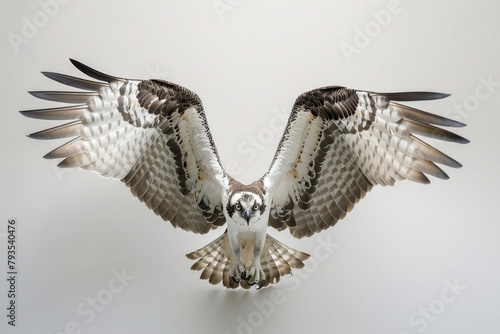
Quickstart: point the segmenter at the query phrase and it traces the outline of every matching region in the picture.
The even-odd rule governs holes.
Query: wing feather
[[[456,168],[461,166],[457,161],[424,142],[419,136],[459,143],[468,143],[467,139],[441,128],[440,126],[461,127],[465,124],[394,102],[441,99],[449,95],[430,92],[375,93],[350,89],[337,86],[330,86],[303,93],[297,100],[271,166],[263,179],[272,196],[270,225],[280,230],[289,227],[293,236],[300,238],[327,229],[346,216],[374,185],[394,185],[397,181],[409,180],[421,183],[429,183],[428,175],[447,180],[448,176],[436,163]]]
[[[88,80],[57,73],[51,72],[42,72],[42,74],[51,79],[60,83],[76,88],[93,91],[97,91],[101,88],[106,88],[108,85],[105,83]]]
[[[187,89],[169,82],[158,80],[132,80],[111,76],[95,70],[75,60],[70,60],[79,70],[98,81],[89,80],[52,72],[41,72],[47,77],[58,82],[84,91],[73,92],[59,91],[34,91],[29,93],[38,98],[53,101],[76,104],[64,107],[21,111],[24,116],[38,119],[61,120],[71,120],[71,122],[31,134],[30,138],[41,139],[74,138],[44,156],[50,159],[64,159],[59,163],[59,167],[76,167],[97,173],[104,177],[118,179],[130,188],[132,194],[157,214],[177,227],[197,233],[205,233],[225,222],[222,210],[222,197],[223,181],[226,175],[220,163],[217,151],[213,142],[199,97]]]

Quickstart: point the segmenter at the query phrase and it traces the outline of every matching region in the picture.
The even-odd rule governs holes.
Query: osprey
[[[392,185],[401,180],[430,183],[425,174],[444,179],[449,178],[435,163],[460,168],[459,163],[421,140],[417,135],[465,144],[466,139],[436,126],[461,127],[465,124],[403,105],[396,102],[439,99],[449,95],[429,92],[378,93],[333,86],[315,89],[302,94],[297,99],[270,168],[260,179],[248,185],[242,184],[226,173],[221,163],[209,129],[200,98],[190,90],[170,82],[159,80],[133,80],[111,76],[97,71],[75,60],[70,60],[79,70],[98,81],[88,80],[51,72],[41,72],[48,78],[82,90],[78,92],[40,91],[30,92],[34,97],[73,104],[66,107],[21,111],[27,117],[56,120],[73,120],[69,123],[28,135],[36,139],[75,138],[44,156],[49,159],[63,158],[58,167],[76,167],[122,181],[140,201],[161,218],[184,230],[203,234],[227,223],[225,232],[211,243],[186,256],[196,261],[192,270],[203,270],[201,277],[213,284],[221,283],[228,288],[262,286],[277,282],[293,268],[302,268],[309,255],[288,247],[266,233],[269,226],[281,231],[287,228],[295,238],[307,237],[330,227],[346,216],[374,185]]]

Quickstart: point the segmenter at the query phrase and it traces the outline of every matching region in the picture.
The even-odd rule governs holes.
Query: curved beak
[[[249,224],[249,220],[251,219],[252,213],[250,210],[246,210],[242,213],[242,217],[246,220],[247,224],[248,227]]]

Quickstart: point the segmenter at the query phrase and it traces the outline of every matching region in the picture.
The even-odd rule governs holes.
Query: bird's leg
[[[240,248],[238,240],[238,236],[237,232],[233,232],[232,230],[228,228],[228,235],[229,241],[233,255],[231,258],[231,261],[229,274],[232,279],[237,283],[239,283],[243,274],[245,273],[245,268],[240,258]]]
[[[266,238],[266,232],[262,233],[257,233],[256,238],[256,243],[254,249],[254,257],[253,262],[248,271],[248,275],[246,278],[249,284],[253,285],[254,284],[258,284],[260,287],[265,282],[266,276],[263,270],[262,270],[260,261],[265,242]]]

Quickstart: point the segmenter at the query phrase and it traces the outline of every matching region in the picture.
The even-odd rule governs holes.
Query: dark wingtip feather
[[[41,91],[28,91],[29,94],[35,97],[43,99],[45,98],[43,97],[45,92]]]
[[[29,91],[28,93],[35,97],[46,100],[67,103],[87,103],[90,98],[94,96],[97,96],[97,92],[76,92],[54,91]]]
[[[48,129],[36,132],[28,135],[28,137],[35,139],[40,139],[44,140],[49,139],[56,139],[70,137],[79,135],[79,129],[81,125],[81,121],[77,120],[66,124],[61,125]]]
[[[49,159],[48,160],[52,159],[56,159],[57,157],[52,156],[51,153],[52,152],[50,152],[46,154],[41,158],[45,159]]]
[[[440,93],[436,92],[397,92],[393,93],[371,93],[374,95],[378,95],[386,97],[391,100],[395,101],[406,102],[410,101],[431,100],[442,99],[447,97],[451,95],[451,94]]]
[[[58,73],[45,71],[41,71],[42,75],[43,75],[48,78],[53,80],[56,81],[60,82],[61,77],[65,76],[63,75]]]
[[[29,138],[34,139],[40,139],[40,137],[36,134],[38,133],[33,133],[25,135]]]
[[[36,119],[57,120],[71,120],[78,119],[84,116],[86,111],[88,111],[87,105],[84,104],[80,105],[66,107],[41,109],[27,110],[19,111],[23,116]]]
[[[415,182],[423,184],[430,184],[430,181],[422,172],[416,171],[415,170],[407,176],[408,179]]]
[[[77,167],[79,166],[74,166],[69,163],[70,159],[71,158],[67,158],[63,160],[57,164],[57,167],[62,168],[72,168]]]
[[[430,93],[435,95],[434,96],[432,99],[441,99],[446,98],[452,95],[449,93],[439,93],[435,92],[437,93]]]
[[[54,159],[65,158],[79,154],[83,152],[81,145],[81,137],[78,137],[60,146],[46,154],[43,158],[48,159]]]
[[[435,176],[443,180],[448,180],[449,178],[449,177],[444,171],[437,176]]]
[[[465,144],[470,141],[465,138],[454,133],[434,126],[423,123],[415,122],[411,120],[407,120],[406,122],[413,133],[419,135],[442,140],[453,142],[461,144]]]
[[[448,180],[449,178],[449,177],[446,172],[443,171],[443,170],[436,166],[436,171],[433,173],[429,175],[431,175],[437,178],[444,180]]]
[[[466,124],[458,121],[452,120],[450,120],[450,125],[448,126],[453,127],[463,127],[467,126]]]
[[[428,160],[448,166],[454,168],[459,168],[463,166],[458,162],[452,158],[433,147],[427,143],[423,141],[412,135],[409,136],[414,140],[414,142],[418,147],[418,156]]]
[[[441,118],[447,121],[446,122],[445,126],[454,127],[463,127],[467,126],[466,124],[455,120],[444,117]]]
[[[467,139],[463,137],[457,135],[457,139],[456,142],[462,144],[466,144],[470,143],[470,140]]]
[[[401,104],[391,101],[390,103],[392,107],[400,109],[399,110],[405,118],[422,123],[435,124],[435,125],[451,127],[462,127],[466,126],[466,124],[441,116],[437,115],[405,105]]]
[[[48,78],[63,84],[73,87],[86,90],[97,91],[101,88],[107,86],[107,84],[101,82],[97,82],[83,79],[63,74],[52,72],[48,72],[42,71],[41,73]]]
[[[82,72],[91,77],[95,79],[108,82],[115,81],[124,81],[124,79],[122,78],[115,77],[95,70],[88,66],[74,59],[70,58],[70,62],[78,69]]]

